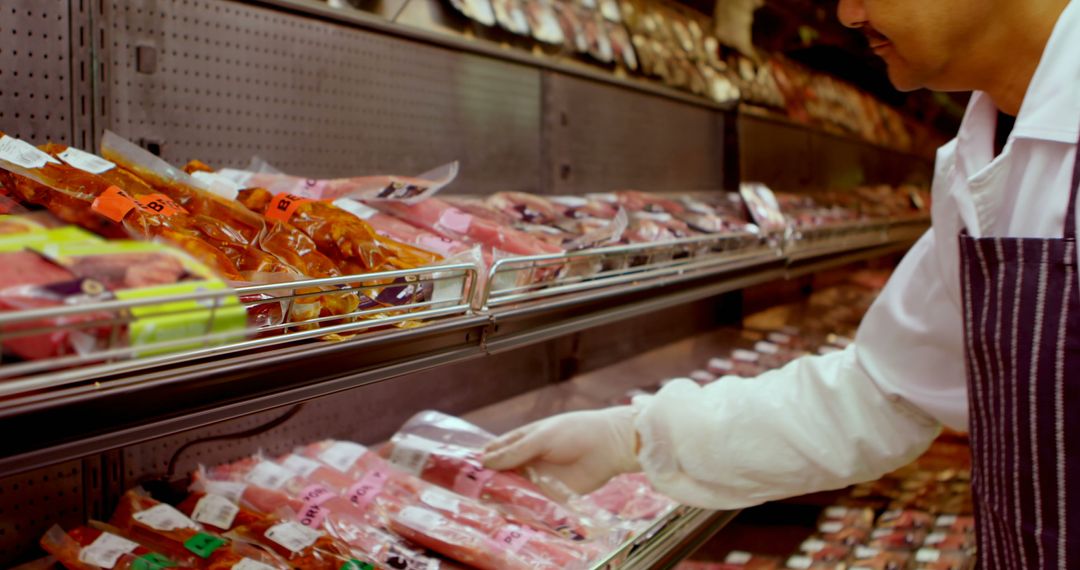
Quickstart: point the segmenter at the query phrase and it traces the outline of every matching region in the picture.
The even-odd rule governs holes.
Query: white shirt
[[[658,489],[688,504],[714,508],[738,508],[791,495],[843,486],[877,477],[912,460],[927,447],[942,425],[967,429],[967,401],[960,294],[958,234],[965,228],[974,237],[1062,237],[1080,126],[1080,3],[1072,2],[1060,16],[1026,94],[1014,128],[1002,153],[995,158],[993,147],[997,110],[986,93],[974,93],[956,138],[938,151],[933,184],[932,226],[907,255],[863,321],[854,344],[845,351],[824,357],[808,357],[752,380],[723,380],[702,389],[690,381],[671,382],[654,396],[635,399],[636,425],[643,445],[639,460]]]

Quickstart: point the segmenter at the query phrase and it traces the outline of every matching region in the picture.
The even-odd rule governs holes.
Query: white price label
[[[61,160],[76,168],[95,175],[104,173],[116,167],[114,163],[90,153],[85,152],[76,148],[70,147],[58,155]]]
[[[231,529],[234,520],[239,511],[239,507],[228,499],[220,495],[208,494],[201,498],[196,505],[192,515],[195,520],[222,529]]]
[[[432,452],[441,447],[440,443],[423,438],[407,434],[394,438],[390,462],[401,469],[414,475],[419,476],[425,467]]]
[[[232,566],[231,565],[231,570],[276,570],[275,567],[270,565],[247,558],[244,558]]]
[[[137,543],[116,535],[107,532],[102,534],[89,545],[79,551],[79,561],[88,564],[108,569],[113,568],[121,556],[132,552],[138,547]]]
[[[803,542],[800,546],[800,550],[803,552],[812,553],[818,552],[822,550],[826,547],[826,543],[824,541],[815,539],[808,539]]]
[[[147,509],[133,514],[133,518],[137,521],[156,530],[163,531],[170,531],[184,528],[199,529],[198,525],[182,513],[171,506],[166,504],[159,504]]]
[[[244,483],[228,481],[206,481],[204,484],[204,489],[207,494],[212,494],[219,495],[235,503],[239,503],[246,489],[247,485]]]
[[[370,207],[356,200],[345,198],[340,198],[333,201],[333,205],[350,213],[362,220],[367,220],[379,213],[376,209]]]
[[[578,208],[586,206],[590,203],[588,199],[576,196],[555,196],[549,198],[550,201],[565,206],[573,208]]]
[[[929,563],[936,562],[941,558],[941,553],[939,550],[927,548],[922,548],[916,552],[916,561],[922,563]]]
[[[306,527],[296,522],[291,521],[278,524],[272,527],[266,531],[265,536],[269,539],[286,549],[294,553],[298,553],[311,546],[320,537],[320,532],[316,530]]]
[[[761,356],[756,352],[743,349],[735,349],[732,353],[732,359],[754,363],[758,361]]]
[[[295,476],[294,472],[271,461],[262,461],[248,473],[246,480],[250,483],[262,487],[273,489],[278,489]]]
[[[228,200],[235,200],[243,187],[232,180],[220,174],[198,171],[191,174],[192,178],[204,186],[204,188],[212,193]]]
[[[925,540],[925,544],[930,545],[934,545],[938,544],[942,542],[949,536],[945,533],[940,532],[936,532],[928,535]]]
[[[752,558],[752,553],[741,551],[731,551],[725,559],[725,564],[742,565],[748,563]]]
[[[882,538],[893,534],[893,529],[878,529],[874,530],[871,534],[871,538],[876,539]]]
[[[792,337],[786,334],[777,332],[772,332],[767,335],[767,339],[771,342],[778,344],[786,345],[791,343]]]
[[[454,494],[434,488],[424,489],[420,496],[421,502],[440,510],[457,514],[459,511],[460,500]]]
[[[954,525],[957,521],[957,515],[942,515],[938,517],[936,522],[936,526],[945,527]]]
[[[755,344],[755,350],[760,353],[765,354],[776,354],[779,350],[779,346],[770,342],[760,341]]]
[[[711,358],[707,364],[708,368],[720,371],[729,371],[733,368],[733,364],[731,360],[722,358]]]
[[[880,550],[873,548],[866,547],[862,546],[855,547],[854,554],[855,558],[860,560],[863,559],[869,559],[877,557],[880,553]]]
[[[287,469],[303,477],[308,477],[321,466],[319,462],[294,454],[290,454],[281,464]]]
[[[824,513],[826,518],[831,519],[835,519],[842,518],[846,516],[848,512],[848,508],[840,506],[833,506],[825,509]]]
[[[366,447],[356,443],[344,441],[339,441],[334,443],[321,452],[318,456],[321,461],[341,472],[347,472],[367,451]]]
[[[421,532],[429,532],[438,527],[446,524],[448,520],[439,514],[424,508],[414,507],[410,506],[400,511],[398,517],[401,522],[414,529]]]
[[[799,570],[811,568],[813,562],[810,557],[802,556],[794,556],[787,559],[786,568]]]
[[[60,164],[60,162],[48,154],[25,142],[4,134],[0,139],[0,158],[21,167],[29,169],[35,169],[43,167],[46,163]]]
[[[843,523],[839,522],[827,522],[819,525],[819,531],[827,534],[839,532],[843,529]]]

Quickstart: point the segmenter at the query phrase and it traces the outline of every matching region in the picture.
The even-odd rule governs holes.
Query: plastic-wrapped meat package
[[[818,531],[820,539],[828,543],[838,544],[851,546],[865,543],[868,539],[871,533],[868,529],[858,527],[846,526],[842,523],[837,521],[831,521],[822,523],[818,526]]]
[[[953,533],[975,533],[975,520],[973,516],[949,515],[940,515],[935,522],[935,531],[943,531]]]
[[[89,154],[59,145],[48,145],[45,152],[0,133],[0,180],[9,194],[25,202],[45,207],[63,221],[74,224],[108,238],[124,238],[159,239],[183,249],[212,268],[225,278],[235,280],[241,278],[238,267],[219,247],[208,239],[216,229],[212,220],[199,219],[160,194],[155,192],[135,177],[123,173],[111,163]],[[24,159],[21,164],[4,160],[3,146],[17,149]],[[58,157],[66,157],[84,168],[76,167]],[[89,160],[101,161],[96,167],[88,165]]]
[[[74,528],[67,532],[57,525],[53,525],[39,541],[45,551],[54,556],[61,565],[69,570],[94,570],[103,569],[126,570],[140,570],[150,568],[195,568],[174,560],[115,533],[84,526]]]
[[[602,16],[597,12],[581,11],[580,16],[588,45],[588,52],[591,57],[603,63],[612,63],[616,60],[611,41],[608,35],[608,28]]]
[[[878,528],[901,529],[928,529],[934,526],[936,520],[934,516],[924,511],[906,509],[904,510],[892,510],[884,512],[879,518],[877,524]]]
[[[643,473],[618,475],[601,488],[587,495],[573,499],[571,504],[581,504],[587,507],[599,508],[629,523],[632,528],[638,525],[634,523],[648,523],[666,514],[676,507],[677,503],[655,491]]]
[[[685,211],[676,215],[678,218],[686,223],[694,230],[706,233],[717,233],[737,231],[744,231],[757,232],[757,227],[740,219],[719,212],[711,205],[703,201],[686,196],[681,196],[680,201],[685,207]]]
[[[922,548],[916,552],[914,557],[915,561],[914,570],[967,570],[972,567],[974,560],[974,555],[966,552],[945,552],[940,550],[929,548]]]
[[[576,210],[538,196],[516,192],[501,192],[488,197],[487,205],[511,217],[516,227],[569,250],[587,248],[617,242],[625,231],[626,221],[619,210],[601,210],[603,217],[590,216],[587,209]]]
[[[922,544],[928,547],[943,551],[968,551],[976,547],[976,542],[974,534],[970,533],[935,532],[926,536]]]
[[[314,458],[357,481],[350,493],[350,497],[359,494],[376,505],[390,517],[389,528],[410,540],[456,560],[472,564],[481,559],[507,565],[498,567],[545,567],[543,560],[552,559],[571,567],[580,567],[600,552],[594,545],[576,544],[560,537],[540,532],[522,530],[523,535],[507,548],[500,545],[499,541],[507,538],[506,529],[514,526],[492,508],[434,486],[406,473],[392,469],[379,457],[359,444],[337,441],[324,441],[304,447],[297,452],[307,458]],[[423,513],[426,518],[438,518],[440,526],[435,530],[411,522],[410,514]],[[388,470],[379,482],[370,482],[371,474],[384,469]],[[387,496],[397,496],[396,500],[384,501]]]
[[[522,526],[506,523],[493,535],[484,533],[474,528],[457,524],[449,518],[433,510],[418,506],[409,506],[391,516],[391,529],[410,540],[451,558],[482,570],[538,570],[581,569],[587,567],[589,560],[573,549],[568,549],[556,537]]]
[[[821,517],[821,522],[835,521],[840,522],[846,526],[850,526],[866,528],[872,528],[874,522],[875,514],[873,510],[868,508],[837,506],[834,506],[825,508]]]
[[[465,243],[427,230],[391,215],[383,213],[376,209],[355,200],[346,198],[333,201],[335,205],[369,224],[379,235],[429,251],[446,258],[453,258],[470,251],[474,247]]]
[[[910,551],[922,546],[927,536],[927,531],[920,529],[912,529],[880,528],[872,532],[867,546],[883,550],[897,550]]]
[[[301,455],[292,454],[279,463],[255,457],[207,470],[197,480],[197,488],[208,492],[226,491],[230,484],[235,486],[231,493],[238,495],[241,505],[265,514],[292,513],[291,519],[304,527],[326,533],[368,557],[381,563],[394,563],[409,570],[430,568],[433,561],[417,551],[410,545],[385,532],[388,513],[399,510],[411,501],[409,493],[394,485],[387,485],[392,470],[375,462],[366,462],[372,468],[357,480],[334,468]]]
[[[532,36],[537,40],[543,43],[555,45],[563,44],[565,40],[558,18],[552,6],[552,0],[523,0],[525,7],[525,13]]]
[[[628,69],[635,71],[638,69],[638,60],[629,34],[623,25],[618,23],[608,22],[606,24],[607,32],[616,60],[620,62]],[[605,0],[605,4],[614,4],[614,0]]]
[[[339,260],[339,267],[344,271],[352,274],[395,269],[408,269],[432,264],[439,260],[439,256],[431,253],[378,235],[370,225],[351,214],[329,203],[309,199],[286,194],[272,195],[263,188],[241,190],[237,199],[248,208],[267,217],[289,223],[307,234],[328,257]]]
[[[392,439],[384,451],[394,465],[427,481],[495,507],[504,513],[527,524],[555,532],[573,540],[583,540],[597,537],[602,530],[596,522],[567,508],[544,494],[540,487],[515,472],[500,472],[483,468],[479,459],[484,441],[494,439],[491,435],[462,420],[429,411],[414,416]]]
[[[438,198],[432,198],[411,205],[398,202],[386,201],[368,204],[384,211],[435,232],[455,239],[479,244],[491,250],[522,256],[562,253],[562,248],[557,247],[522,232],[482,217],[473,215],[451,205],[445,201]]]
[[[292,567],[307,570],[340,570],[344,568],[364,568],[367,564],[358,560],[347,546],[325,533],[305,526],[295,521],[286,521],[268,517],[243,526],[239,526],[229,532],[226,536],[239,540],[260,544],[286,560]]]
[[[644,211],[638,211],[630,214],[630,221],[625,236],[627,241],[634,243],[649,243],[674,240],[692,236],[698,233],[690,228],[687,224],[668,213],[656,213]]]
[[[189,493],[187,497],[177,505],[176,509],[213,532],[223,533],[238,527],[248,525],[261,520],[266,516],[238,504],[235,500],[224,495],[199,491]],[[234,486],[230,489],[227,485],[225,490],[231,494],[239,488]]]
[[[204,189],[186,173],[107,130],[102,141],[102,152],[105,157],[145,181],[157,191],[165,195],[187,211],[197,215],[219,220],[232,230],[231,236],[242,239],[244,245],[252,245],[276,259],[276,263],[268,267],[261,258],[257,266],[239,266],[248,280],[258,282],[275,282],[303,277],[320,278],[341,276],[342,272],[331,259],[322,254],[313,240],[290,224],[269,220],[234,201],[227,200]],[[344,315],[355,311],[360,302],[355,293],[328,293],[316,296],[317,290],[303,289],[297,293],[310,296],[297,299],[291,304],[291,318],[296,322],[321,316]],[[312,324],[302,328],[315,328]]]
[[[177,294],[202,290],[225,290],[226,286],[207,268],[180,251],[161,244],[121,240],[103,241],[73,226],[0,237],[0,260],[8,270],[0,278],[0,310],[29,310],[64,305],[90,304],[102,301]],[[244,311],[232,297],[224,296],[219,307],[212,310],[194,301],[176,301],[131,308],[123,316],[110,312],[91,311],[48,319],[11,323],[2,328],[9,336],[3,340],[3,348],[25,359],[41,359],[67,354],[88,354],[101,350],[123,346],[145,346],[193,337],[192,324],[200,335],[210,326],[209,332],[220,333],[243,329],[247,320]],[[187,345],[173,343],[168,350],[183,350]],[[146,348],[145,354],[163,352],[163,348]],[[19,332],[24,330],[37,330],[33,335]]]
[[[109,522],[128,537],[153,548],[173,560],[197,567],[212,569],[228,569],[242,563],[263,565],[257,567],[261,570],[281,569],[287,570],[291,567],[286,561],[266,551],[243,542],[229,540],[208,532],[201,525],[170,505],[155,500],[140,489],[133,489],[125,493]]]
[[[496,20],[500,27],[514,34],[525,36],[529,36],[529,25],[525,10],[520,0],[492,0],[491,4],[495,15]]]

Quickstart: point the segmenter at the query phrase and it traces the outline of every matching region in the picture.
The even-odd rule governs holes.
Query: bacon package
[[[394,436],[383,452],[395,466],[432,483],[493,506],[513,518],[538,528],[545,528],[573,540],[585,540],[603,534],[603,527],[596,522],[573,511],[545,495],[538,486],[518,473],[494,471],[482,467],[480,456],[483,445],[495,437],[462,420],[431,411],[426,411],[414,416]]]
[[[132,489],[125,493],[109,522],[128,537],[151,547],[172,559],[194,567],[210,569],[229,569],[238,566],[245,567],[253,565],[261,570],[281,569],[286,570],[292,567],[280,557],[246,543],[227,539],[209,532],[198,523],[170,505],[155,500],[140,489]]]
[[[59,526],[53,525],[40,540],[42,548],[57,559],[61,565],[69,570],[96,570],[100,569],[129,570],[164,569],[169,568],[195,568],[172,559],[115,533],[85,526],[77,527],[66,532]]]

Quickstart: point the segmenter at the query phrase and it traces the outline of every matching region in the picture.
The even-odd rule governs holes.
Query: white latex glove
[[[550,417],[511,431],[495,440],[486,447],[483,461],[486,468],[504,470],[525,467],[531,469],[542,481],[551,478],[562,483],[576,493],[583,494],[595,490],[617,475],[641,470],[636,454],[636,432],[634,424],[636,413],[629,405],[599,410],[573,412]]]

